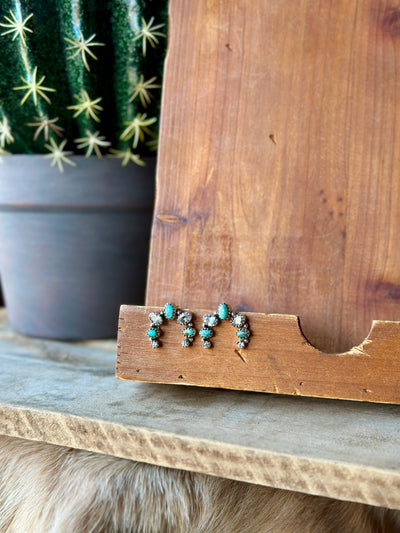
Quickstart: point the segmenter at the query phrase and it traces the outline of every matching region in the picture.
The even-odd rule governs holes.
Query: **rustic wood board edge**
[[[297,456],[193,438],[137,427],[129,427],[114,423],[55,412],[3,405],[0,409],[0,434],[70,447],[171,468],[175,468],[267,486],[383,507],[400,509],[400,473],[395,471],[315,458]]]
[[[116,375],[119,379],[159,383],[179,384],[304,396],[399,404],[400,400],[400,321],[374,321],[367,337],[360,345],[340,354],[329,354],[321,352],[310,344],[302,333],[299,318],[293,315],[246,313],[251,331],[250,341],[247,348],[242,350],[237,348],[234,328],[226,321],[215,328],[214,347],[205,351],[198,336],[190,348],[182,348],[182,328],[174,320],[162,325],[162,346],[156,349],[152,348],[146,333],[149,326],[148,315],[152,311],[159,312],[161,308],[144,306],[121,306],[118,333]],[[201,327],[204,310],[195,310],[193,322],[198,331]]]

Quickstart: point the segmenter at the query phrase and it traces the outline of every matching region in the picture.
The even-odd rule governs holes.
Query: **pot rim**
[[[144,158],[147,166],[129,165],[122,168],[120,160],[115,159],[79,156],[72,156],[71,160],[75,162],[76,166],[65,165],[64,172],[59,172],[57,168],[51,166],[49,161],[40,154],[15,154],[4,157],[0,167],[0,211],[17,210],[47,210],[57,208],[76,210],[106,209],[119,210],[153,207],[154,198],[156,158]]]

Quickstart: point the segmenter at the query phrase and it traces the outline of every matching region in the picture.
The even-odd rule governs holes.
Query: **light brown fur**
[[[0,436],[0,533],[315,533],[372,533],[400,531],[400,521],[396,524],[397,512],[275,489],[149,465],[74,449]]]

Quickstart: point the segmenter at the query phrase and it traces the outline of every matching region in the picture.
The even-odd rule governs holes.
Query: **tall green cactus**
[[[142,165],[141,156],[149,155],[157,136],[163,62],[165,53],[167,26],[167,0],[1,0],[0,10],[0,153],[46,153],[61,170],[70,152],[101,156],[107,150],[126,165],[130,160]]]

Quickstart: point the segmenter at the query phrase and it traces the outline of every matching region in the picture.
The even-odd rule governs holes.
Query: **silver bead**
[[[246,318],[244,315],[238,314],[233,314],[231,320],[231,324],[235,327],[237,328],[244,327],[246,322]]]
[[[153,348],[157,348],[161,345],[160,344],[158,340],[152,340],[151,343],[151,347]]]
[[[202,343],[203,344],[203,348],[208,349],[209,349],[213,346],[212,345],[211,341],[207,340],[203,340]]]
[[[150,321],[153,325],[158,326],[162,325],[163,321],[163,319],[161,315],[159,313],[151,312],[148,317]]]
[[[217,316],[208,314],[205,314],[203,317],[203,324],[206,326],[210,327],[214,327],[218,325],[219,320]]]
[[[192,319],[192,315],[190,312],[184,311],[179,314],[177,320],[178,324],[183,325],[189,325]]]

